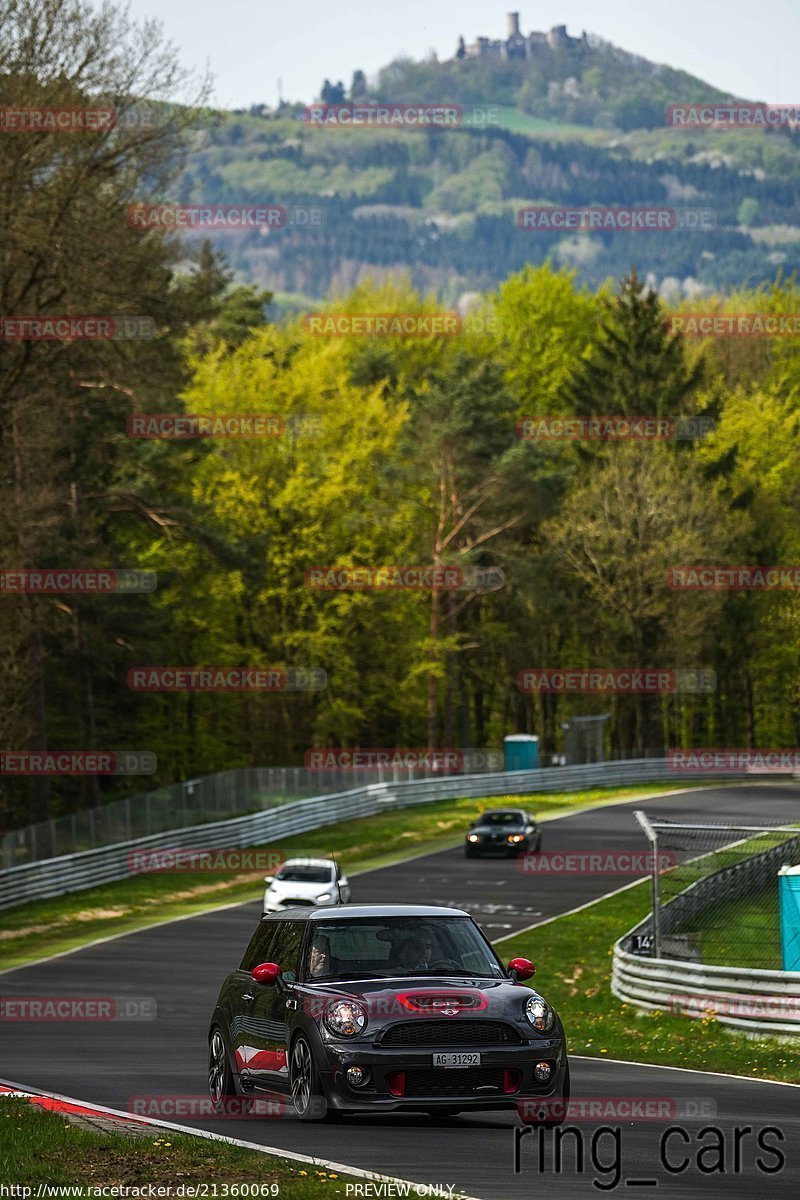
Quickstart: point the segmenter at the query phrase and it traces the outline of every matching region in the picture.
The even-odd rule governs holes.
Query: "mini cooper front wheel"
[[[214,1027],[211,1034],[209,1045],[209,1057],[208,1080],[209,1092],[213,1107],[215,1112],[224,1112],[231,1102],[231,1098],[236,1096],[236,1091],[227,1051],[222,1033],[218,1027]]]
[[[299,1119],[306,1121],[318,1121],[336,1118],[340,1115],[337,1110],[330,1109],[320,1083],[319,1076],[310,1044],[304,1035],[300,1033],[293,1044],[290,1061],[290,1082],[291,1096]]]

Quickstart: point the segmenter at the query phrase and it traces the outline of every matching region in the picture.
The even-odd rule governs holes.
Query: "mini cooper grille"
[[[497,1021],[462,1019],[455,1017],[448,1020],[424,1019],[396,1024],[388,1029],[381,1040],[381,1045],[410,1047],[421,1046],[434,1046],[438,1048],[446,1046],[471,1046],[509,1044],[520,1044],[523,1040],[513,1027]]]
[[[405,1071],[405,1097],[427,1097],[464,1096],[472,1093],[484,1095],[504,1095],[503,1086],[503,1069],[494,1067],[478,1067],[476,1068],[454,1069],[450,1071],[438,1069],[415,1069]]]

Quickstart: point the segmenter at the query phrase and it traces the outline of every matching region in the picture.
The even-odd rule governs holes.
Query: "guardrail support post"
[[[652,881],[652,895],[653,957],[657,959],[661,957],[660,886],[658,847],[658,835],[644,812],[638,809],[634,814],[637,820],[651,844],[653,856]]]

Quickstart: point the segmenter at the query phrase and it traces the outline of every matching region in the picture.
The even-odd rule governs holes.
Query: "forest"
[[[114,8],[83,10],[79,38],[64,0],[50,0],[48,27],[33,23],[1,51],[4,104],[74,107],[102,97],[123,113],[145,95],[157,102],[155,123],[124,122],[75,135],[5,136],[0,144],[0,317],[0,563],[5,571],[59,569],[152,572],[158,586],[128,592],[0,593],[0,743],[4,749],[120,749],[156,755],[155,785],[240,765],[301,764],[311,747],[498,747],[508,732],[535,732],[545,753],[559,752],[565,719],[607,711],[607,753],[628,757],[681,746],[796,746],[800,737],[800,601],[796,587],[680,589],[667,583],[675,568],[800,565],[800,361],[797,335],[686,337],[667,328],[673,314],[800,314],[800,292],[791,275],[667,304],[634,269],[593,287],[557,260],[521,264],[464,306],[455,336],[317,336],[302,315],[273,319],[269,291],[235,277],[218,248],[159,229],[136,229],[125,219],[131,204],[168,195],[185,170],[205,104],[202,82],[187,79],[151,30],[138,29]],[[141,786],[141,779],[42,777],[3,780],[1,822],[8,827],[81,808]],[[714,688],[653,694],[564,694],[520,688],[520,673],[538,668],[708,672]],[[322,313],[415,315],[423,328],[454,304],[398,267],[320,302]],[[213,668],[283,672],[295,686],[237,692],[138,690],[129,684],[135,668]],[[10,332],[19,318],[90,315],[132,320],[125,336],[19,337]],[[413,567],[428,571],[424,585],[368,589],[309,586],[315,569]],[[542,422],[592,417],[652,421],[668,437],[530,437]],[[203,436],[136,436],[142,414],[249,419],[242,436],[208,425]]]

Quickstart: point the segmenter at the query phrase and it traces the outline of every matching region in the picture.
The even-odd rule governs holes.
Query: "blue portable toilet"
[[[539,756],[539,737],[534,735],[517,734],[504,737],[504,770],[509,771],[538,769],[540,765]]]
[[[778,877],[779,889],[780,919],[782,958],[782,970],[787,971],[800,971],[800,866],[785,866],[780,869]]]

